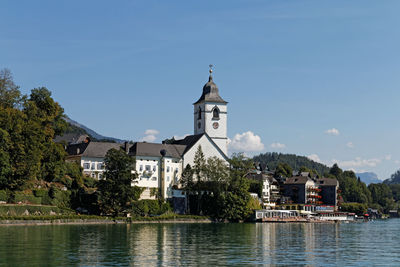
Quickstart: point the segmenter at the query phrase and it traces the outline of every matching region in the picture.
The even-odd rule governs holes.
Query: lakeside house
[[[301,204],[324,205],[331,205],[337,207],[338,191],[339,187],[339,183],[337,179],[327,178],[317,178],[313,179],[307,176],[296,176],[286,179],[283,185],[283,195],[290,198],[293,203]]]
[[[247,176],[248,179],[252,179],[258,181],[262,183],[262,191],[261,200],[263,208],[269,209],[274,208],[277,204],[280,198],[280,186],[277,180],[273,177],[271,173],[262,173],[258,171],[257,171],[253,173],[249,173]]]

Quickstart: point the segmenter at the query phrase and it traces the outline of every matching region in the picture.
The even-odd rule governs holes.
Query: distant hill
[[[365,172],[361,173],[356,173],[356,176],[361,178],[359,179],[367,185],[371,184],[372,183],[382,183],[383,181],[378,178],[377,174],[376,174],[372,172]]]
[[[400,170],[397,170],[393,175],[392,173],[391,178],[384,180],[383,183],[388,184],[400,184]]]
[[[253,157],[253,160],[262,164],[266,164],[270,170],[274,170],[279,163],[286,163],[291,166],[292,170],[298,170],[303,167],[317,171],[321,176],[325,173],[329,173],[330,168],[323,164],[315,162],[304,156],[300,156],[293,154],[284,154],[273,152],[266,152],[268,153],[261,154]]]
[[[113,141],[119,143],[121,143],[125,141],[117,138],[104,136],[87,127],[86,126],[75,121],[67,117],[66,120],[70,126],[67,130],[65,134],[73,133],[86,134],[90,136],[93,140],[93,141],[108,140]]]

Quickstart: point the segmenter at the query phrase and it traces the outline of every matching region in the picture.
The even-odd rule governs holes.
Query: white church
[[[160,143],[136,142],[132,144],[125,143],[122,147],[128,154],[136,159],[136,171],[138,174],[138,180],[131,184],[146,188],[140,197],[143,199],[155,199],[157,190],[161,190],[162,195],[165,199],[173,197],[173,186],[178,185],[184,168],[188,165],[193,165],[194,157],[195,153],[200,145],[206,158],[215,157],[225,161],[228,161],[227,152],[228,141],[227,134],[227,103],[219,94],[218,86],[213,82],[212,71],[211,68],[208,82],[204,85],[201,97],[193,104],[194,108],[194,134],[187,136],[181,140],[173,140],[167,143]],[[67,148],[68,155],[67,160],[79,162],[83,168],[84,174],[99,179],[103,178],[104,166],[104,157],[108,150],[112,148],[121,148],[121,144],[89,141],[70,145]]]

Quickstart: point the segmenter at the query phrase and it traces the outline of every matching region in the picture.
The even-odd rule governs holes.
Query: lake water
[[[272,265],[351,266],[400,266],[400,245],[398,234],[400,227],[400,218],[391,220],[345,224],[266,224],[168,224],[70,225],[34,226],[0,226],[0,266],[161,266],[182,266],[193,265],[197,266],[252,265]]]

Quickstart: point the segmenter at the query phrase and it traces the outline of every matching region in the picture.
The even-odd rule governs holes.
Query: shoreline
[[[98,219],[51,219],[47,220],[0,220],[0,226],[26,226],[33,225],[31,226],[38,225],[85,225],[108,224],[144,224],[167,223],[215,223],[210,219],[176,219],[154,220],[132,220],[134,221],[123,220],[115,219],[117,220],[103,219],[104,220]]]
[[[228,222],[216,222],[210,219],[186,219],[182,218],[182,219],[140,220],[133,220],[131,221],[118,219],[114,220],[108,219],[65,219],[31,220],[0,220],[0,227],[5,226],[30,226],[53,225],[88,225],[111,224],[157,224],[164,223],[168,224],[179,223],[186,223],[184,224],[193,223],[230,223]],[[320,221],[316,220],[306,221],[280,220],[275,221],[253,222],[247,222],[245,223],[259,224],[257,223],[276,224],[283,224],[292,223],[297,224],[301,223],[306,224],[330,224],[343,223],[339,221],[326,221],[322,220]]]

